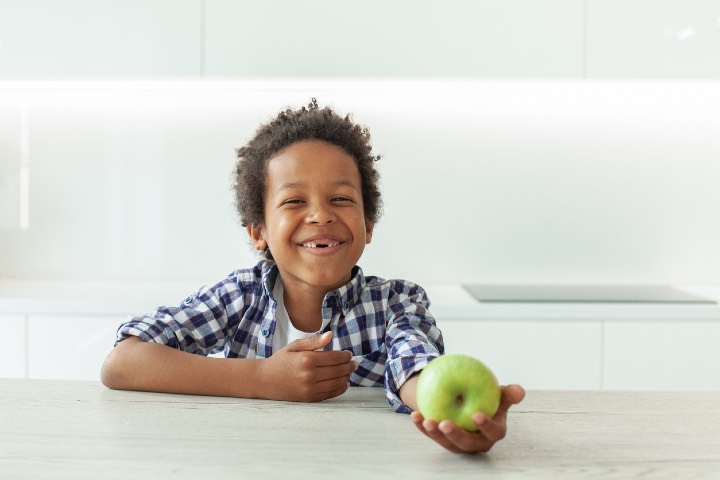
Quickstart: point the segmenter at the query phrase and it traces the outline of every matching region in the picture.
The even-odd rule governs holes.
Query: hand
[[[347,390],[350,376],[357,366],[350,351],[316,351],[330,343],[332,336],[331,331],[324,334],[294,341],[268,358],[261,361],[260,381],[262,386],[258,396],[263,398],[305,402],[315,402],[339,396]]]
[[[444,420],[439,423],[430,419],[426,419],[417,411],[412,412],[411,417],[416,427],[423,433],[446,449],[456,453],[467,453],[488,452],[494,444],[505,437],[507,428],[506,421],[507,412],[511,405],[519,403],[525,397],[525,390],[519,385],[510,385],[501,388],[501,401],[498,409],[493,419],[481,412],[476,412],[472,417],[479,430],[478,432],[469,432],[459,427],[449,420]]]

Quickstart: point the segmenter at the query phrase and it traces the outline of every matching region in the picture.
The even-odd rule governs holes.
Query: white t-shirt
[[[273,352],[276,352],[290,343],[296,340],[313,336],[321,332],[330,323],[330,318],[322,320],[322,324],[319,330],[314,332],[305,332],[297,329],[293,324],[288,314],[284,304],[284,290],[280,276],[277,275],[273,289],[273,296],[277,303],[275,312],[276,324],[275,330],[272,341]]]

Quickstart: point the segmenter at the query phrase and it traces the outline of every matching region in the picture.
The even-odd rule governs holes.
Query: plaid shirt
[[[330,322],[323,331],[332,331],[334,337],[325,350],[350,350],[359,368],[350,376],[350,384],[357,386],[384,386],[390,403],[396,412],[409,413],[411,409],[403,404],[398,395],[399,387],[414,373],[422,369],[430,361],[444,352],[442,335],[428,309],[430,303],[422,287],[409,282],[364,276],[362,270],[355,266],[349,283],[326,294],[322,304],[322,317]],[[245,358],[253,351],[258,359],[272,356],[272,340],[276,325],[275,316],[276,302],[271,293],[279,270],[273,262],[260,262],[254,268],[237,270],[213,287],[203,287],[177,307],[160,307],[149,315],[132,317],[118,329],[117,343],[130,336],[174,347],[187,352],[203,355],[223,351],[226,358]]]

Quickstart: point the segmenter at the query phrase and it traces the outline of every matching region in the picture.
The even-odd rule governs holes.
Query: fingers
[[[501,440],[505,437],[507,428],[504,419],[500,421],[495,420],[480,412],[476,412],[473,416],[472,419],[478,428],[480,433],[493,444],[496,442]]]
[[[334,398],[343,394],[349,387],[347,382],[341,386],[329,391],[325,392],[319,392],[315,394],[312,401],[321,401],[329,399]]]
[[[332,339],[332,332],[326,332],[321,335],[316,335],[303,339],[295,340],[286,346],[285,350],[289,352],[307,352],[308,360],[312,366],[321,366],[338,365],[350,362],[352,358],[352,352],[345,350],[318,350],[328,345]]]
[[[449,451],[457,453],[467,453],[488,452],[495,443],[503,439],[507,432],[506,417],[508,409],[513,405],[521,402],[525,395],[524,389],[519,385],[510,385],[502,388],[501,403],[493,419],[481,412],[476,412],[473,416],[473,421],[478,428],[479,432],[468,432],[449,421],[445,420],[439,423],[430,419],[426,419],[417,411],[411,413],[411,419],[418,430]]]
[[[441,432],[445,435],[446,439],[453,443],[456,449],[462,452],[467,453],[487,452],[491,449],[495,442],[504,436],[504,428],[501,434],[497,439],[487,437],[482,430],[479,432],[469,432],[459,427],[452,422],[448,421],[441,421],[438,427]],[[488,424],[482,427],[489,431]],[[490,419],[486,417],[490,422],[495,423]]]
[[[501,403],[499,409],[508,410],[511,405],[520,403],[524,399],[525,395],[525,390],[519,385],[513,385],[502,387]]]
[[[501,403],[493,419],[481,412],[476,412],[472,418],[478,429],[478,433],[467,432],[451,422],[445,420],[439,424],[438,428],[457,449],[464,452],[488,452],[495,443],[505,438],[507,431],[506,417],[510,406],[521,402],[525,395],[524,389],[518,385],[511,385],[502,388]]]
[[[446,437],[444,433],[440,430],[437,422],[429,419],[425,420],[419,412],[415,411],[411,413],[411,419],[418,430],[440,445],[444,448],[455,453],[462,453],[462,451],[451,441]]]
[[[342,394],[349,388],[349,377],[343,377],[339,378],[335,378],[319,382],[313,387],[314,393],[312,396],[312,400],[317,401],[333,398]]]
[[[320,382],[337,378],[344,378],[349,381],[349,377],[358,367],[357,363],[353,361],[338,365],[334,365],[322,367],[317,367],[314,372],[314,377],[316,382]]]
[[[431,439],[447,450],[456,453],[469,453],[486,452],[490,450],[495,442],[482,434],[482,432],[469,432],[459,427],[452,422],[445,420],[439,423],[430,419],[423,419],[421,415],[414,411],[411,415],[413,422],[417,428]]]
[[[286,346],[287,351],[315,351],[329,344],[332,339],[332,332],[326,332],[321,335],[315,335],[307,338],[295,340]]]
[[[307,354],[311,359],[313,366],[320,367],[339,365],[351,363],[352,357],[352,352],[345,350],[327,350],[329,351],[311,352]]]
[[[507,416],[507,412],[512,405],[520,403],[524,399],[525,393],[524,389],[519,385],[510,385],[501,387],[501,401],[497,411],[493,419],[496,421],[500,421],[504,422]]]
[[[430,438],[444,448],[454,453],[475,453],[481,448],[485,448],[484,445],[479,445],[479,437],[464,430],[458,427],[450,421],[444,421],[439,423],[430,419],[425,419],[420,421],[415,425]]]
[[[285,381],[280,384],[281,398],[298,401],[313,402],[335,397],[345,392],[348,388],[350,375],[358,368],[357,362],[352,361],[352,352],[340,350],[321,350],[329,345],[332,339],[332,332],[327,332],[321,335],[317,335],[292,342],[272,356],[268,360],[277,359],[277,364],[282,371],[282,376]]]
[[[444,434],[439,430],[437,422],[430,420],[425,420],[419,412],[411,412],[411,418],[417,429],[444,448],[456,453],[460,453],[456,446],[446,438]]]

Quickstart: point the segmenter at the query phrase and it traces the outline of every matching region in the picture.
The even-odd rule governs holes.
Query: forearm
[[[419,372],[412,375],[400,388],[398,394],[403,403],[409,407],[414,411],[418,411],[416,396],[416,388],[419,375]]]
[[[103,365],[101,376],[102,381],[107,387],[115,389],[223,396],[254,398],[258,396],[257,381],[259,377],[258,371],[260,359],[230,359],[206,357],[185,352],[163,345],[143,341],[136,337],[131,337],[118,344],[108,356]]]

